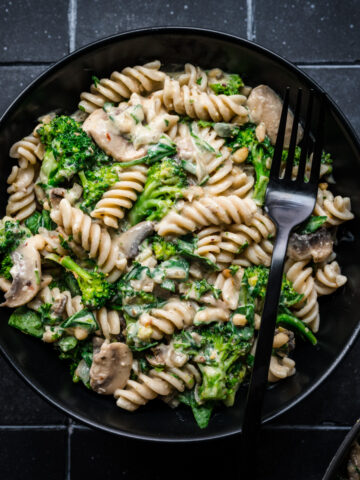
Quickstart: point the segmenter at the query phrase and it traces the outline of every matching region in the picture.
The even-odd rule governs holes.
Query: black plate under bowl
[[[360,432],[360,420],[359,418],[346,436],[340,446],[333,458],[322,480],[339,480],[347,478],[347,463],[349,458],[351,447],[354,441],[359,438]]]
[[[287,85],[320,91],[319,87],[299,69],[278,56],[245,40],[211,31],[188,28],[155,28],[122,34],[92,44],[66,57],[43,74],[20,95],[4,115],[0,123],[0,157],[1,205],[6,205],[6,179],[13,162],[7,155],[11,144],[29,133],[36,124],[36,117],[60,107],[64,112],[72,112],[76,107],[80,92],[89,89],[92,75],[103,77],[128,65],[137,65],[159,58],[164,65],[194,63],[204,68],[219,67],[227,71],[242,73],[247,83],[251,85],[266,83],[281,93]],[[244,404],[244,394],[239,393],[236,405],[232,408],[219,410],[212,419],[208,428],[201,431],[195,424],[191,412],[184,408],[172,410],[157,400],[131,414],[116,407],[113,398],[104,398],[72,382],[66,365],[58,359],[52,348],[7,326],[8,312],[3,311],[0,326],[0,346],[3,353],[17,371],[35,390],[68,415],[89,425],[121,435],[161,441],[185,441],[202,440],[231,435],[240,431]],[[359,222],[356,218],[346,229],[354,235],[355,240],[350,242],[348,233],[344,235],[345,240],[338,245],[338,259],[349,281],[341,291],[321,302],[322,319],[318,346],[314,348],[299,341],[295,355],[298,373],[268,390],[264,407],[264,422],[273,419],[297,403],[317,387],[331,372],[351,346],[359,330],[360,250]],[[360,218],[360,146],[349,124],[332,101],[327,98],[326,133],[326,148],[335,158],[335,176],[338,182],[334,187],[338,193],[351,196],[354,213]]]

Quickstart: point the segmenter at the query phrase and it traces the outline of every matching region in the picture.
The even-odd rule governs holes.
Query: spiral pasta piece
[[[182,392],[186,389],[192,389],[196,382],[201,382],[201,375],[193,364],[188,363],[183,368],[167,367],[163,371],[158,371],[154,369],[150,370],[148,374],[140,373],[136,380],[128,380],[125,388],[116,390],[114,396],[117,400],[117,406],[129,411],[133,411],[158,396],[167,396],[174,390]]]
[[[278,356],[272,355],[271,357],[268,375],[268,381],[273,383],[293,375],[296,373],[295,365],[295,361],[288,357],[279,358]]]
[[[37,134],[36,135],[36,128],[33,133],[25,137],[21,140],[12,145],[9,154],[11,158],[19,159],[18,161],[20,168],[25,169],[30,165],[34,165],[37,163],[38,159],[42,160],[43,156],[43,147]]]
[[[341,274],[341,270],[338,262],[334,261],[318,269],[315,276],[315,286],[318,296],[323,295],[327,295],[331,294],[338,288],[344,285],[347,281],[347,277]]]
[[[203,256],[216,263],[216,256],[220,253],[220,249],[219,245],[221,241],[221,234],[222,230],[218,227],[205,227],[197,233],[198,242],[197,243],[197,248],[194,252],[198,255]]]
[[[142,66],[128,67],[124,68],[121,72],[114,71],[109,78],[103,78],[96,83],[91,85],[90,92],[82,92],[80,96],[81,100],[79,104],[79,108],[89,114],[98,108],[101,108],[107,102],[117,103],[124,99],[128,99],[134,92],[140,94],[149,93],[162,87],[166,76],[164,72],[158,71],[161,65],[159,61],[153,61]]]
[[[237,308],[239,300],[239,296],[241,281],[243,274],[243,270],[241,267],[233,276],[229,270],[225,270],[218,274],[214,284],[214,287],[220,290],[221,299],[222,299],[230,310],[234,310]]]
[[[217,256],[217,262],[222,265],[230,264],[236,256],[245,250],[245,258],[253,258],[254,255],[261,260],[263,257],[267,263],[263,264],[269,264],[269,256],[272,252],[272,248],[267,240],[275,235],[275,226],[268,216],[258,210],[254,215],[249,225],[239,224],[232,225],[226,230],[221,233],[221,241],[218,245],[220,252]],[[258,248],[254,245],[247,254],[246,252],[251,244],[258,244],[263,241],[266,241]],[[267,253],[261,254],[260,249]]]
[[[177,80],[181,86],[185,85],[196,88],[200,91],[207,91],[208,81],[206,72],[199,67],[193,65],[187,62],[184,66],[184,72],[177,76]]]
[[[34,166],[29,164],[26,168],[19,168],[18,166],[14,166],[7,180],[10,185],[7,190],[9,196],[6,211],[6,215],[14,217],[17,220],[22,221],[31,216],[36,209],[36,203],[34,189],[34,181],[35,171]]]
[[[245,249],[245,251],[238,256],[234,258],[233,263],[234,265],[238,265],[246,267],[253,265],[259,265],[270,266],[273,249],[273,243],[268,240],[262,240],[259,244],[254,243]]]
[[[143,330],[143,335],[157,340],[161,339],[164,335],[169,335],[173,334],[175,330],[183,329],[192,325],[195,313],[195,306],[190,302],[182,301],[177,298],[172,298],[161,308],[153,308],[149,312],[142,313],[139,319],[139,324],[143,327],[145,327],[145,333]]]
[[[51,288],[46,286],[40,290],[35,299],[28,303],[28,306],[36,311],[39,309],[42,304],[48,304],[52,305],[52,312],[60,318],[65,319],[84,309],[84,306],[82,302],[81,296],[75,296],[74,298],[68,290],[62,291],[57,287]],[[65,329],[67,333],[75,336],[79,340],[83,340],[87,337],[89,333],[87,329],[78,326]],[[43,341],[50,344],[56,340],[50,327],[45,329],[43,337]]]
[[[51,217],[57,225],[62,226],[66,234],[72,235],[75,242],[81,245],[84,250],[89,253],[89,258],[96,259],[100,269],[103,273],[108,274],[107,281],[112,282],[117,281],[127,264],[126,259],[120,250],[117,242],[111,238],[109,232],[98,224],[92,221],[91,218],[79,209],[71,206],[70,202],[66,199],[62,199],[58,209],[51,210]]]
[[[101,219],[106,226],[114,228],[118,228],[118,221],[124,217],[126,210],[130,209],[143,189],[146,181],[147,168],[142,165],[137,165],[124,170],[119,175],[119,180],[107,191],[104,194],[100,201],[96,204],[95,209],[90,213],[93,218]]]
[[[105,307],[103,307],[95,312],[96,317],[97,321],[101,329],[101,332],[106,339],[110,340],[111,335],[119,335],[121,331],[121,325],[119,312],[114,310],[109,310]]]
[[[239,124],[245,124],[248,120],[248,113],[244,105],[246,97],[242,95],[234,95],[230,96],[209,94],[201,91],[194,87],[190,88],[186,85],[181,86],[177,80],[166,77],[164,82],[163,97],[163,101],[166,108],[170,111],[174,111],[179,114],[188,116],[192,118],[204,120],[211,120],[215,122],[219,122],[223,121],[228,122],[232,121]]]
[[[339,195],[335,197],[329,190],[324,190],[318,189],[317,201],[314,210],[314,214],[320,216],[327,216],[327,219],[324,225],[327,226],[336,226],[346,221],[348,221],[354,218],[354,215],[351,211],[351,202],[349,197],[343,197]]]
[[[216,197],[210,196],[205,196],[190,203],[185,203],[182,207],[179,212],[173,210],[166,215],[156,227],[159,235],[163,236],[172,234],[179,235],[194,231],[198,228],[212,225],[216,225],[236,223],[242,223],[249,224],[253,215],[256,211],[256,206],[252,199],[241,199],[233,194],[229,196],[220,196]]]
[[[291,260],[288,260],[285,265],[285,270],[287,278],[293,283],[293,286],[296,291],[304,295],[303,299],[298,304],[294,306],[294,314],[310,327],[315,333],[318,331],[320,319],[319,314],[319,307],[317,299],[317,292],[314,279],[312,275],[313,271],[311,267],[306,267],[308,260],[295,262]]]

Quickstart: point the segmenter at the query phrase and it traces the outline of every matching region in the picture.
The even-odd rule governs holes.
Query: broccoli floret
[[[253,200],[259,205],[263,205],[265,199],[266,189],[268,184],[270,171],[266,164],[268,158],[272,159],[273,153],[273,148],[268,137],[267,136],[263,142],[259,142],[256,137],[255,130],[256,126],[253,124],[246,124],[245,126],[237,130],[236,136],[228,141],[228,145],[235,151],[240,148],[246,147],[248,150],[247,162],[252,164],[255,170],[256,180],[254,187]]]
[[[224,74],[223,78],[218,82],[210,83],[209,85],[216,95],[222,94],[227,95],[234,95],[239,94],[240,90],[244,85],[244,82],[238,74]]]
[[[113,296],[113,286],[107,282],[105,274],[96,270],[90,271],[86,270],[78,265],[72,258],[67,256],[63,257],[54,254],[50,254],[47,258],[55,261],[74,274],[82,294],[82,299],[85,306],[89,308],[96,309],[100,308]]]
[[[230,321],[226,323],[218,323],[194,329],[195,337],[192,336],[192,332],[186,331],[180,333],[175,336],[174,347],[193,357],[202,374],[202,383],[197,390],[200,403],[208,401],[223,401],[227,405],[232,405],[234,401],[236,390],[244,379],[247,370],[245,359],[251,348],[254,331],[253,322],[253,311],[249,312],[249,325],[245,327],[237,327]]]
[[[10,254],[6,254],[1,262],[0,267],[0,276],[8,280],[12,280],[12,275],[11,277],[10,271],[13,265],[13,262],[11,257]]]
[[[110,162],[111,158],[106,155],[91,139],[81,127],[80,123],[67,116],[56,116],[50,123],[42,125],[38,130],[41,141],[45,146],[45,153],[40,172],[39,182],[44,185],[44,187],[61,185],[69,180],[78,172],[85,169],[90,169],[95,165],[99,165]]]
[[[0,254],[4,254],[9,253],[16,249],[19,245],[21,241],[24,237],[29,236],[29,232],[25,228],[21,227],[18,221],[11,219],[6,219],[6,218],[0,221]]]
[[[308,234],[313,233],[319,229],[326,221],[327,220],[327,216],[311,216],[306,222],[299,227],[299,230],[300,234]]]
[[[79,172],[79,177],[81,181],[83,189],[83,200],[80,205],[81,209],[87,212],[93,209],[96,204],[101,198],[104,192],[111,186],[118,181],[118,167],[115,165],[108,165],[104,166],[100,166],[92,170],[88,170]]]
[[[156,235],[153,239],[152,244],[152,248],[157,259],[161,261],[166,260],[167,260],[171,257],[177,254],[176,246],[173,243],[165,241],[162,237]]]
[[[221,290],[216,288],[205,279],[203,279],[200,281],[197,280],[189,283],[189,290],[185,296],[186,299],[191,298],[198,300],[205,294],[209,292],[213,295],[215,299],[220,298]]]
[[[246,268],[242,280],[242,285],[244,285],[249,295],[254,299],[258,298],[261,299],[265,298],[269,274],[269,270],[267,267],[261,266],[254,266]],[[282,284],[279,304],[280,310],[283,308],[288,308],[302,300],[303,294],[296,292],[291,281],[287,279],[284,274]]]
[[[148,220],[161,220],[171,208],[178,198],[182,198],[182,193],[187,184],[186,175],[182,168],[175,159],[165,158],[161,163],[157,163],[150,167],[144,189],[140,196],[137,200],[129,215],[129,221],[131,225],[135,225],[145,218]]]

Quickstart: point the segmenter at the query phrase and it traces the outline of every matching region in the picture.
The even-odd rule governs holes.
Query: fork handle
[[[273,251],[271,264],[268,281],[268,285],[271,285],[271,291],[267,288],[262,316],[261,325],[258,336],[253,368],[250,383],[248,390],[242,429],[242,452],[245,462],[248,466],[250,472],[254,473],[256,462],[255,454],[256,452],[256,445],[261,423],[261,417],[263,402],[267,386],[267,380],[273,342],[273,337],[276,325],[278,305],[281,291],[282,279],[285,257],[291,228],[278,228]]]

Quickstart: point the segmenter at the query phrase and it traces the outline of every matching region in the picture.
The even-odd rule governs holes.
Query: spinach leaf
[[[24,333],[31,335],[38,338],[42,338],[44,331],[40,315],[34,311],[23,306],[16,309],[11,315],[8,322],[9,325],[16,328],[20,330]]]

